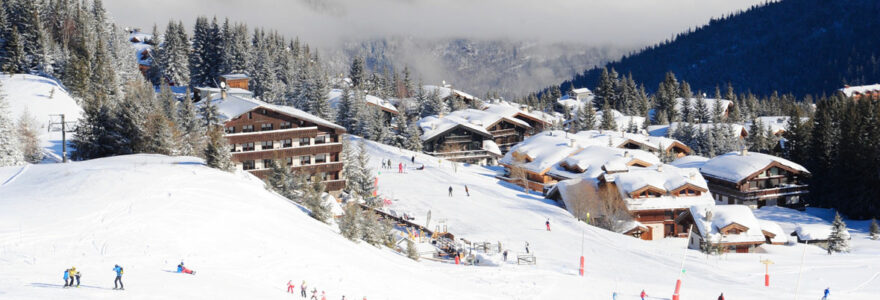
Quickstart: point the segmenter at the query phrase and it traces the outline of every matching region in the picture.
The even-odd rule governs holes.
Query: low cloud
[[[670,38],[676,33],[706,23],[711,17],[718,17],[765,1],[762,0],[523,0],[243,0],[104,0],[105,5],[115,19],[123,25],[149,29],[155,22],[161,28],[171,19],[182,20],[190,27],[196,16],[215,16],[279,31],[286,36],[298,36],[310,43],[322,46],[332,46],[341,41],[393,36],[412,36],[420,38],[458,38],[532,40],[546,42],[571,42],[598,45],[642,45]]]

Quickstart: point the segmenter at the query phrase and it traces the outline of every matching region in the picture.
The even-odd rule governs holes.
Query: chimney
[[[658,172],[662,172],[663,170],[663,164],[658,164],[657,166],[657,170]]]
[[[227,97],[227,93],[226,89],[221,89],[221,99],[225,100]]]
[[[629,158],[631,156],[629,152],[627,151],[624,152],[624,157],[627,158]]]
[[[740,154],[742,156],[747,156],[748,154],[748,149],[747,147],[743,147]]]
[[[569,139],[569,146],[571,147],[575,147],[577,143],[576,143],[575,139]]]

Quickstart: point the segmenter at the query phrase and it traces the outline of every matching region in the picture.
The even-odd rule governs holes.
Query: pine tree
[[[363,89],[363,87],[365,76],[365,70],[364,59],[359,56],[355,56],[352,60],[349,70],[349,77],[352,81],[353,86],[359,89]]]
[[[11,117],[7,102],[4,95],[0,94],[0,167],[19,165],[26,163],[24,154],[21,150],[19,134]]]
[[[374,189],[374,180],[373,171],[369,166],[369,156],[368,156],[365,142],[362,140],[359,145],[358,150],[353,162],[356,168],[353,172],[354,178],[350,178],[347,184],[350,184],[353,194],[363,199],[371,197]]]
[[[577,128],[576,131],[592,130],[596,128],[597,122],[595,112],[592,103],[585,103],[581,107],[579,113],[578,111],[577,118],[575,124]]]
[[[341,234],[346,238],[352,241],[356,241],[361,238],[363,234],[361,226],[363,222],[362,217],[362,209],[360,209],[356,203],[348,203],[344,210],[344,215],[339,220],[338,224]]]
[[[719,98],[716,98],[714,103],[713,106],[712,115],[712,119],[713,123],[721,123],[725,121],[726,117],[724,114],[723,109],[721,102]],[[721,93],[720,92],[716,87],[716,94],[717,94]]]
[[[185,85],[190,82],[190,77],[188,64],[189,60],[189,41],[181,22],[177,23],[170,21],[167,26],[164,36],[164,42],[159,46],[156,64],[161,73],[162,78],[156,78],[159,80],[163,79],[168,81],[171,85]]]
[[[612,130],[616,131],[618,129],[616,121],[614,117],[613,111],[608,102],[605,102],[603,106],[603,111],[602,118],[600,126],[600,129],[605,130]]]
[[[294,187],[295,185],[294,181],[296,178],[288,164],[280,159],[276,159],[271,161],[269,168],[271,169],[269,174],[264,180],[268,189],[274,191],[279,194],[288,199],[295,199]]]
[[[27,61],[23,43],[17,28],[13,26],[9,36],[9,39],[4,42],[3,49],[4,56],[2,59],[2,71],[9,73],[23,73],[27,71]]]
[[[407,244],[406,242],[407,248],[407,257],[414,260],[418,261],[420,257],[418,250],[415,244],[411,239],[407,239]]]
[[[177,124],[180,135],[180,140],[179,145],[180,151],[180,155],[191,156],[197,156],[203,147],[205,135],[205,131],[201,122],[197,119],[195,106],[189,96],[189,90],[185,97],[177,107]]]
[[[363,221],[362,225],[363,231],[362,239],[371,245],[378,246],[383,244],[385,236],[387,233],[383,225],[379,220],[377,215],[370,210],[364,210],[364,215],[362,219]]]
[[[596,96],[594,100],[594,105],[598,105],[601,103],[614,103],[616,95],[616,84],[617,78],[608,72],[607,68],[603,68],[597,84],[596,92]]]
[[[306,208],[310,210],[310,216],[315,219],[322,222],[327,223],[332,216],[331,214],[330,207],[326,202],[323,196],[325,188],[324,183],[318,178],[316,177],[311,180],[311,183],[307,183],[301,182],[300,185],[302,187],[303,199],[303,203]],[[304,179],[308,177],[300,177]]]
[[[223,135],[223,130],[218,126],[213,126],[209,128],[207,144],[204,151],[204,155],[206,164],[209,167],[231,172],[235,167],[232,162],[230,149]]]
[[[407,119],[405,113],[399,113],[395,118],[396,127],[397,127],[394,135],[392,139],[392,145],[401,148],[406,148],[408,139],[407,133],[408,125]]]
[[[20,141],[21,150],[24,156],[24,160],[29,163],[35,164],[41,162],[44,156],[40,145],[39,126],[36,119],[28,112],[27,108],[25,108],[17,123],[17,129]]]
[[[835,252],[849,252],[850,248],[849,242],[850,236],[845,223],[842,219],[839,213],[836,213],[834,221],[832,223],[832,230],[831,234],[828,239],[828,254]]]
[[[869,228],[869,231],[871,239],[875,240],[880,239],[880,225],[879,227],[876,218],[872,218],[871,221]]]
[[[695,100],[695,107],[693,112],[694,116],[694,120],[700,123],[707,123],[711,120],[710,116],[711,114],[709,109],[708,104],[701,91],[698,91],[697,96]]]
[[[214,49],[211,25],[208,24],[208,19],[203,16],[199,16],[196,21],[193,31],[192,49],[189,55],[188,62],[190,77],[189,85],[199,87],[213,86],[213,82],[215,78],[212,73],[211,56],[216,54],[211,50]]]
[[[406,133],[407,139],[406,143],[405,148],[412,151],[418,152],[422,151],[423,145],[421,139],[421,131],[418,126],[417,122],[413,121],[415,122],[411,122],[407,128]]]
[[[693,94],[688,83],[682,80],[679,91],[679,96],[682,100],[681,101],[681,108],[680,113],[681,113],[680,117],[682,121],[688,122],[692,119],[691,112],[692,111],[691,100]]]
[[[177,154],[177,149],[175,149],[175,134],[173,128],[175,124],[166,118],[163,114],[157,113],[151,113],[145,123],[145,131],[144,144],[139,152],[148,153],[153,153],[167,155]]]
[[[676,100],[675,99],[679,93],[679,83],[672,72],[667,72],[664,81],[660,83],[656,94],[655,113],[654,120],[655,124],[667,124],[676,120],[678,116],[678,113],[675,107]],[[666,120],[659,118],[661,115],[660,111],[664,111],[662,115]]]

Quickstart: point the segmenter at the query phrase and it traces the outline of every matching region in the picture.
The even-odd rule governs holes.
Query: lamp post
[[[768,259],[767,259],[760,260],[760,262],[765,265],[765,283],[764,283],[766,287],[769,287],[769,265],[774,263],[774,262]]]

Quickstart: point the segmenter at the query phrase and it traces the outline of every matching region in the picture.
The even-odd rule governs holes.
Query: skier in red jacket
[[[647,297],[647,295],[645,291],[643,289],[640,294],[640,298],[643,300]]]
[[[289,280],[288,284],[287,285],[287,292],[290,293],[294,293],[294,284],[292,284],[292,280]]]

